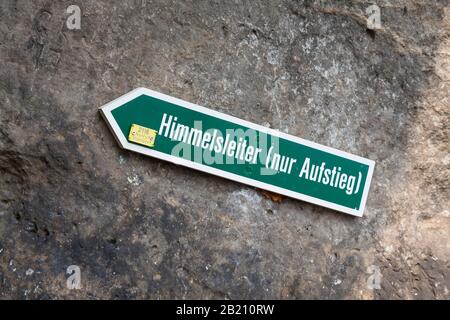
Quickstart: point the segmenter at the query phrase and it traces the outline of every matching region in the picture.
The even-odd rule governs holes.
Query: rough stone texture
[[[450,9],[447,1],[168,1],[51,1],[1,0],[0,11],[0,298],[40,299],[55,298],[393,298],[450,298],[450,191],[449,117],[450,103]],[[375,160],[377,164],[364,218],[355,218],[302,202],[286,198],[280,203],[273,202],[256,189],[119,149],[96,108],[141,85],[232,115]],[[365,9],[374,2],[381,7],[382,29],[367,30]],[[65,8],[77,3],[82,9],[81,30],[67,30]],[[81,266],[82,290],[66,289],[67,266]],[[371,290],[367,285],[370,265],[381,268],[381,290]]]

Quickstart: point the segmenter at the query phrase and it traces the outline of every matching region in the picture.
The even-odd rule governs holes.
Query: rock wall
[[[0,298],[38,299],[59,298],[272,298],[276,299],[325,298],[406,299],[450,298],[450,142],[450,9],[448,1],[375,1],[381,9],[381,29],[368,29],[366,10],[374,1],[151,1],[147,0],[131,1],[26,1],[2,0],[0,10]],[[140,85],[297,136],[375,160],[376,166],[364,218],[355,218],[290,198],[277,203],[257,189],[119,149],[97,108]],[[66,25],[66,8],[73,3],[81,7],[81,29],[70,30]],[[81,272],[81,290],[70,290],[66,285],[69,265],[79,265]],[[373,286],[376,275],[381,287]]]

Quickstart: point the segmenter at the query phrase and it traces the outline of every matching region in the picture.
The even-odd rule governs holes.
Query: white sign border
[[[106,104],[99,108],[101,113],[115,137],[121,148],[129,150],[187,167],[201,171],[259,188],[318,205],[355,216],[362,217],[365,207],[370,186],[375,165],[374,161],[300,138],[269,128],[256,124],[176,98],[142,87],[134,90]],[[228,121],[256,130],[317,149],[358,162],[368,165],[369,168],[359,210],[353,209],[320,199],[248,178],[202,164],[170,155],[135,144],[128,142],[116,121],[112,115],[112,110],[142,95],[145,95],[187,108],[192,110]]]

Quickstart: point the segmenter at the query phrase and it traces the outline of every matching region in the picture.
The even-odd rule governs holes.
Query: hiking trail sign
[[[122,148],[191,168],[280,194],[357,216],[362,216],[367,198],[374,167],[374,161],[318,144],[200,106],[157,92],[143,88],[138,88],[101,107],[101,113]]]

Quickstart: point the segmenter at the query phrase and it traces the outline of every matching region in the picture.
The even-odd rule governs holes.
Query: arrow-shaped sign
[[[119,144],[122,148],[226,178],[256,187],[319,205],[356,216],[362,216],[364,209],[374,168],[374,161],[321,145],[243,120],[144,88],[139,88],[101,107],[100,110]]]

